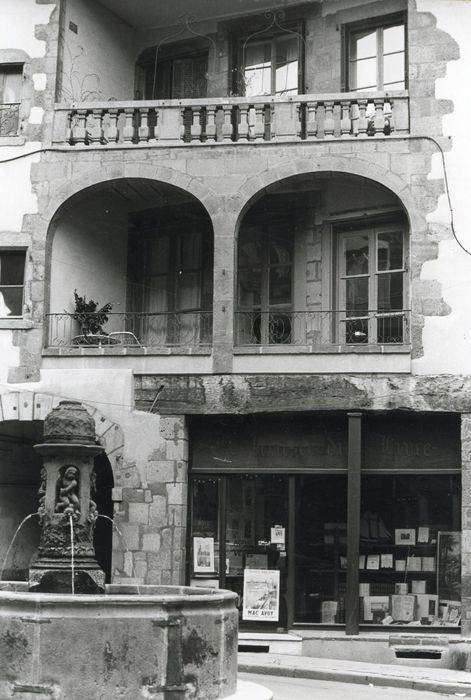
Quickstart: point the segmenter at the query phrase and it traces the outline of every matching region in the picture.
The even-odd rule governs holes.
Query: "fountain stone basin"
[[[0,698],[7,699],[102,700],[215,700],[237,694],[237,641],[238,627],[237,594],[227,591],[193,587],[108,585],[104,594],[63,594],[27,592],[21,584],[4,582],[0,583]]]

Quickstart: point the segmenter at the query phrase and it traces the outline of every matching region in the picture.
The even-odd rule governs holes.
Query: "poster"
[[[271,528],[271,540],[270,540],[272,544],[280,544],[285,545],[285,528],[279,525],[275,525],[275,526]]]
[[[280,570],[249,569],[245,568],[244,573],[243,606],[243,620],[254,620],[279,621],[279,616]]]
[[[215,569],[214,542],[214,538],[193,537],[193,544],[194,568],[194,573],[214,573]]]

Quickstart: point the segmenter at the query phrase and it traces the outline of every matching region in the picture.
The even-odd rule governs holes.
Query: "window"
[[[405,26],[403,18],[396,17],[388,22],[379,24],[368,24],[356,27],[350,27],[347,34],[347,60],[348,84],[347,89],[357,91],[390,90],[404,90],[406,85],[406,69]]]
[[[0,251],[0,317],[15,316],[21,316],[23,307],[24,281],[25,257],[25,251],[11,250]]]
[[[133,331],[143,344],[158,345],[198,345],[210,342],[211,333],[212,283],[212,242],[207,221],[197,215],[179,216],[173,209],[173,215],[159,217],[158,211],[151,210],[133,215],[131,233],[129,239],[129,276],[128,299],[131,312],[137,313],[140,323]]]
[[[0,66],[0,136],[14,136],[18,134],[19,126],[19,112],[21,99],[22,81],[22,77],[23,69],[21,65],[13,64]]]
[[[405,342],[405,257],[404,234],[402,228],[394,226],[384,226],[367,229],[359,229],[340,232],[338,238],[338,325],[339,343],[344,344],[372,344],[401,343]]]
[[[156,99],[192,99],[205,98],[207,94],[208,68],[208,49],[195,48],[187,44],[181,46],[177,44],[166,47],[151,47],[144,52],[138,62],[138,72],[137,97],[149,100]]]
[[[254,24],[252,34],[247,33],[244,37],[239,36],[234,40],[233,71],[233,83],[232,88],[235,94],[251,97],[267,95],[295,95],[303,91],[302,60],[303,36],[302,23],[293,21],[288,27],[283,27],[275,22],[268,26],[258,25],[258,31]]]
[[[293,272],[293,239],[291,230],[279,230],[262,227],[243,229],[239,240],[238,257],[238,339],[241,344],[285,344],[291,342],[291,332]]]

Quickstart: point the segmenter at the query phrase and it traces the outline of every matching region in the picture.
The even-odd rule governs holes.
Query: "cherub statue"
[[[80,502],[78,494],[78,483],[79,471],[76,467],[71,465],[66,467],[60,480],[59,485],[59,489],[58,500],[55,508],[55,512],[62,512],[67,516],[71,515],[76,520],[80,515]]]

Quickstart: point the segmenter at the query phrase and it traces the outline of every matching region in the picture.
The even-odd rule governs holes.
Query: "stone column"
[[[63,401],[47,415],[44,424],[44,443],[35,445],[34,449],[43,456],[42,481],[39,491],[39,509],[41,535],[37,557],[30,569],[29,588],[36,591],[68,593],[73,592],[90,593],[104,591],[105,576],[96,561],[93,543],[94,524],[97,517],[96,505],[92,499],[94,488],[94,457],[103,451],[103,447],[97,444],[93,418],[78,401]]]
[[[235,263],[235,220],[226,212],[221,210],[217,217],[213,217],[214,237],[213,319],[213,373],[232,373],[233,345],[234,297]]]
[[[461,419],[461,438],[462,460],[462,579],[462,621],[461,630],[463,636],[471,636],[471,414],[462,414]]]

